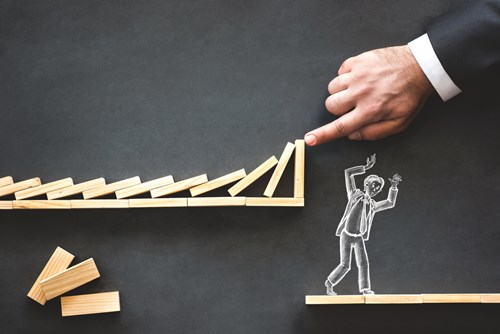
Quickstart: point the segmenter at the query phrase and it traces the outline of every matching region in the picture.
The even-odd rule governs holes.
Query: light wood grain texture
[[[61,297],[61,311],[63,317],[70,316],[84,315],[93,314],[115,312],[120,312],[120,300],[118,291],[113,292],[108,292]]]
[[[172,207],[187,207],[188,203],[187,202],[187,198],[157,198],[153,199],[129,199],[129,208],[151,208]]]
[[[19,182],[8,185],[0,188],[0,197],[3,196],[10,195],[22,190],[34,187],[41,185],[41,181],[40,178],[36,177],[37,178],[34,178]]]
[[[235,196],[245,189],[257,180],[268,171],[278,163],[277,157],[273,156],[267,160],[238,182],[229,189],[228,191],[231,196]]]
[[[305,299],[306,305],[315,305],[338,304],[365,304],[365,296],[361,295],[340,295],[336,296],[322,295],[308,295]]]
[[[21,201],[15,200],[13,203],[13,209],[67,209],[71,209],[71,204],[69,200],[19,200]]]
[[[97,209],[118,208],[129,208],[129,200],[125,199],[126,200],[106,199],[92,199],[88,200],[71,200],[71,209]]]
[[[89,190],[107,185],[104,178],[99,178],[92,180],[88,181],[71,186],[57,190],[53,191],[47,193],[47,199],[52,200],[67,197],[79,194],[87,190]]]
[[[423,302],[426,303],[481,303],[481,294],[423,294]]]
[[[365,295],[365,303],[368,304],[423,304],[423,296],[420,294],[414,294],[408,295],[400,294],[402,295],[396,294],[398,295],[391,294],[387,295],[383,294],[380,295],[377,294],[373,295]]]
[[[7,186],[7,185],[11,185],[15,182],[13,182],[13,178],[11,176],[8,176],[0,178],[0,187]]]
[[[275,191],[284,171],[291,156],[294,150],[295,145],[291,143],[287,143],[287,144],[272,175],[270,180],[264,192],[264,196],[268,197],[272,197]]]
[[[46,300],[50,300],[69,291],[100,277],[100,275],[93,259],[91,258],[56,274],[42,280],[40,282],[41,287],[45,296]]]
[[[267,206],[274,207],[272,206],[283,207],[303,207],[305,204],[304,198],[298,198],[278,197],[274,198],[256,197],[246,197],[246,206]]]
[[[180,181],[179,181],[169,185],[154,189],[150,191],[152,198],[156,198],[158,197],[165,196],[179,192],[184,191],[204,183],[209,182],[206,174],[201,175]]]
[[[188,207],[200,207],[221,206],[245,206],[246,204],[245,197],[198,197],[194,198],[188,198]]]
[[[133,186],[127,188],[121,189],[115,192],[117,199],[127,198],[145,193],[150,191],[153,189],[168,185],[174,183],[174,180],[172,176],[167,176],[153,180]]]
[[[134,177],[130,178],[116,182],[100,187],[88,190],[83,192],[84,199],[91,199],[111,194],[121,189],[127,188],[141,183],[139,175]]]
[[[30,198],[46,194],[46,193],[63,188],[68,187],[73,185],[73,181],[72,178],[67,178],[60,180],[41,185],[27,189],[19,191],[15,193],[15,199],[20,200]]]
[[[13,209],[13,201],[0,201],[0,210],[8,210]]]
[[[304,140],[298,139],[295,142],[295,154],[294,177],[294,197],[299,198],[304,198],[304,188],[305,166],[305,144]]]
[[[33,285],[27,295],[30,298],[42,305],[44,305],[46,301],[45,294],[44,294],[40,285],[40,281],[51,276],[63,271],[63,270],[67,269],[70,264],[74,258],[74,255],[59,247],[58,246],[44,267]]]
[[[481,294],[481,303],[500,303],[500,294]]]
[[[203,194],[210,191],[224,186],[231,183],[239,180],[245,177],[246,175],[245,169],[238,170],[205,183],[190,189],[190,192],[193,197]]]

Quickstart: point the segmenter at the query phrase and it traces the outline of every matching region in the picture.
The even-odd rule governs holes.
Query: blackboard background
[[[406,133],[377,142],[339,141],[307,150],[306,208],[227,208],[0,212],[0,333],[331,333],[470,332],[497,333],[498,305],[304,306],[305,294],[324,294],[324,278],[338,262],[338,239],[333,235],[346,204],[343,169],[363,163],[369,154],[376,152],[379,159],[372,172],[388,177],[397,172],[404,176],[396,209],[377,214],[368,247],[373,288],[377,293],[500,292],[499,194],[499,97],[481,91],[463,94],[445,105],[433,98]],[[45,183],[70,176],[77,182],[103,176],[109,183],[139,174],[144,181],[171,174],[178,180],[207,172],[210,179],[244,167],[249,171],[307,131],[332,119],[325,111],[326,86],[345,58],[373,48],[402,44],[420,35],[431,20],[462,2],[458,1],[159,1],[54,1],[2,0],[0,6],[0,175],[13,175],[17,181],[39,175]],[[41,307],[24,296],[57,244],[77,255],[75,263],[93,256],[101,272],[101,278],[69,294],[120,290],[122,313],[61,319],[58,299]],[[339,293],[357,293],[355,269],[338,286]],[[277,193],[291,196],[291,171],[290,167]],[[246,194],[261,194],[266,182],[257,183]]]

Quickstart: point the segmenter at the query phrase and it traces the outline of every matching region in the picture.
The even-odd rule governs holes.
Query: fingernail
[[[312,134],[306,134],[304,139],[306,144],[310,146],[312,146],[316,144],[316,137]]]
[[[361,140],[361,133],[359,131],[351,133],[348,137],[350,138],[348,139],[355,140]]]

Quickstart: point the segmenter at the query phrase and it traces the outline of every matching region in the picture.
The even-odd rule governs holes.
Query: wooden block
[[[100,187],[88,190],[83,192],[84,199],[90,199],[107,195],[111,194],[121,189],[127,188],[142,183],[139,176],[134,177],[130,178],[116,182]]]
[[[53,191],[47,193],[47,199],[52,200],[67,197],[74,195],[79,194],[87,190],[88,190],[104,186],[106,183],[104,177],[96,179],[81,183],[71,186],[57,190]]]
[[[8,176],[0,178],[0,187],[7,186],[7,185],[11,185],[15,182],[13,182],[13,178],[11,176]]]
[[[285,169],[288,162],[294,150],[295,145],[291,143],[287,143],[287,144],[272,175],[270,180],[264,192],[264,196],[268,197],[272,197]]]
[[[246,206],[259,206],[282,207],[304,207],[304,198],[293,198],[283,197],[279,198],[279,197],[274,198],[256,197],[246,197]]]
[[[63,270],[67,269],[70,264],[75,256],[60,247],[57,247],[38,277],[30,290],[27,295],[30,298],[42,305],[44,305],[46,301],[45,294],[44,294],[40,285],[40,281],[51,276],[63,271]]]
[[[245,197],[199,197],[195,198],[188,198],[188,207],[197,207],[218,206],[245,206],[246,204]]]
[[[150,192],[152,197],[155,198],[168,195],[179,192],[187,190],[195,186],[208,182],[206,173],[201,175],[184,180],[165,186],[151,190]]]
[[[19,201],[15,200],[13,203],[13,209],[71,209],[71,204],[69,200],[23,200]]]
[[[246,176],[237,183],[231,187],[228,191],[231,196],[235,196],[245,189],[253,183],[273,167],[278,163],[277,157],[273,156],[267,160]]]
[[[73,185],[73,181],[71,177],[64,179],[37,186],[27,189],[19,191],[15,193],[15,198],[18,200],[34,197],[45,194],[52,191],[68,187]]]
[[[95,209],[116,208],[129,208],[129,200],[103,199],[97,199],[93,200],[71,200],[71,209]]]
[[[481,299],[481,303],[500,303],[500,294],[481,294],[480,297]]]
[[[34,187],[41,185],[41,181],[39,177],[35,178],[34,178],[19,182],[8,185],[0,188],[0,197],[13,194],[19,191]]]
[[[335,296],[323,295],[307,295],[305,301],[306,305],[315,305],[338,304],[365,304],[365,295],[339,295]]]
[[[295,141],[295,155],[294,178],[294,197],[299,198],[304,198],[304,188],[305,166],[305,144],[304,140],[299,139]]]
[[[376,295],[365,295],[365,303],[368,304],[423,304],[423,296],[420,294],[414,294],[408,295],[400,294],[392,295],[394,294],[380,295],[374,294]]]
[[[244,178],[246,175],[245,169],[241,169],[226,175],[220,177],[190,189],[190,194],[194,197],[207,192],[221,187]]]
[[[174,183],[174,180],[172,176],[167,176],[153,180],[133,186],[127,188],[121,189],[115,192],[117,199],[127,198],[145,193],[150,191],[153,189],[168,185]]]
[[[56,274],[42,280],[40,282],[41,287],[45,295],[46,300],[50,300],[69,291],[100,277],[100,275],[93,259],[91,258]]]
[[[423,294],[423,302],[426,303],[481,303],[481,294]]]
[[[6,210],[13,209],[13,201],[0,201],[0,210]]]
[[[109,292],[99,293],[80,295],[61,297],[61,311],[63,317],[68,316],[84,315],[93,314],[115,312],[120,312],[120,306],[119,291],[114,292]]]
[[[188,203],[187,198],[158,198],[154,199],[129,199],[129,208],[140,208],[175,207],[187,207]]]

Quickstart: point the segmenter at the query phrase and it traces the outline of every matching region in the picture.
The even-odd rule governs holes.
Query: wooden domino
[[[133,186],[127,188],[121,189],[115,192],[117,198],[120,199],[127,198],[145,193],[149,192],[153,189],[168,185],[174,183],[174,180],[172,176],[167,176],[153,180]]]
[[[63,317],[70,316],[84,315],[93,314],[115,312],[120,312],[120,300],[118,291],[113,292],[108,292],[61,297],[61,312]]]
[[[500,294],[481,294],[480,299],[481,297],[481,303],[500,303]]]
[[[246,175],[245,169],[241,169],[236,171],[207,182],[200,185],[194,187],[190,189],[190,192],[193,197],[197,196],[210,191],[224,186],[231,183],[239,180],[245,177]]]
[[[365,304],[365,295],[338,295],[334,296],[324,295],[308,295],[305,299],[306,305],[315,305],[338,304]]]
[[[65,188],[73,185],[73,181],[72,178],[67,178],[60,180],[41,185],[27,189],[16,192],[15,195],[16,200],[20,200],[38,196],[43,195],[49,192],[63,188]]]
[[[0,187],[7,186],[7,185],[11,185],[15,182],[13,182],[13,178],[11,176],[8,176],[0,178]]]
[[[13,208],[14,209],[67,209],[71,209],[71,205],[69,200],[20,200],[20,201],[16,200],[12,202]]]
[[[71,200],[70,203],[72,209],[107,209],[107,208],[111,209],[116,208],[129,208],[129,200],[125,199],[126,200],[103,199],[92,199],[90,200]]]
[[[88,181],[71,186],[57,190],[53,191],[47,193],[47,198],[50,200],[58,199],[71,196],[76,195],[88,190],[104,186],[106,185],[105,178],[99,178],[92,180]]]
[[[63,271],[63,270],[67,269],[70,264],[75,256],[60,247],[57,247],[38,277],[28,293],[27,296],[42,305],[44,305],[46,301],[45,294],[44,294],[40,285],[40,281],[44,280],[44,279]]]
[[[187,198],[156,198],[152,199],[146,198],[148,199],[129,199],[129,208],[151,208],[172,207],[187,207],[188,205]]]
[[[197,197],[193,198],[188,198],[188,207],[200,207],[221,206],[245,206],[246,202],[245,197]]]
[[[253,183],[257,180],[267,172],[278,163],[277,157],[273,156],[267,160],[246,176],[234,185],[228,190],[229,194],[234,197]]]
[[[423,304],[423,296],[420,294],[411,294],[407,295],[401,294],[390,294],[386,295],[382,294],[376,294],[372,295],[365,295],[365,303],[368,304]]]
[[[481,303],[481,294],[423,294],[423,302],[426,303]]]
[[[84,199],[91,199],[107,195],[114,193],[119,190],[136,185],[142,183],[139,176],[134,177],[130,178],[112,183],[104,186],[88,190],[83,192]]]
[[[45,296],[46,300],[50,300],[69,291],[100,277],[100,275],[93,259],[91,258],[67,269],[40,281],[41,287]]]
[[[13,209],[13,201],[0,201],[0,210],[8,210]]]
[[[299,139],[295,141],[295,150],[294,173],[294,197],[299,198],[304,198],[304,188],[305,166],[305,143],[303,139]]]
[[[294,150],[295,145],[291,143],[287,143],[287,144],[280,158],[276,167],[266,188],[264,192],[264,196],[268,197],[272,197],[275,191],[284,171],[289,160]]]
[[[208,182],[207,174],[203,174],[198,176],[176,182],[172,184],[154,189],[150,191],[152,198],[155,198],[165,196],[179,192],[187,190],[191,188],[202,184]]]
[[[39,177],[35,178],[34,178],[4,186],[0,188],[0,197],[8,195],[11,195],[19,191],[34,187],[41,185],[41,181]]]
[[[304,207],[304,198],[272,197],[274,198],[256,197],[246,197],[246,206],[262,206],[267,207],[265,206],[272,207]]]

